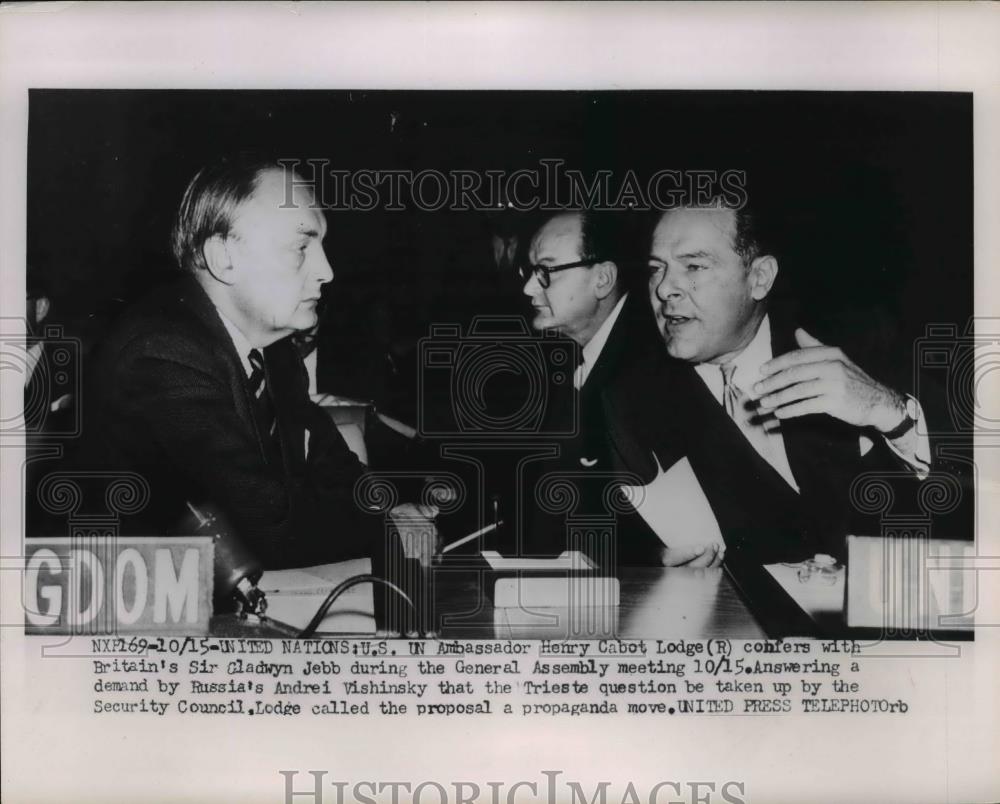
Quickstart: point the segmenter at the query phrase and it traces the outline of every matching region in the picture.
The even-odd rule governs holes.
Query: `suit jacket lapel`
[[[653,319],[650,306],[644,294],[632,291],[627,297],[605,344],[580,392],[581,423],[585,429],[583,442],[585,450],[599,455],[606,462],[610,460],[610,420],[607,414],[606,392],[634,362],[652,377],[659,375],[659,367],[664,353]]]
[[[584,385],[584,389],[593,389],[592,393],[598,393],[608,384],[629,358],[631,352],[644,354],[651,339],[656,340],[655,327],[649,305],[644,296],[633,291],[627,296],[620,313]]]
[[[838,474],[837,468],[858,455],[857,429],[824,415],[812,415],[783,421],[781,428],[789,465],[803,494],[808,495],[818,485],[824,487],[828,485],[831,478]],[[800,349],[794,338],[794,328],[780,311],[777,315],[771,314],[772,332],[772,353],[776,356]]]
[[[181,287],[181,299],[210,332],[225,371],[225,380],[229,385],[236,412],[244,425],[255,437],[262,457],[266,459],[264,442],[258,426],[255,410],[256,401],[251,394],[242,361],[229,334],[224,325],[217,310],[205,292],[193,277],[185,277]]]
[[[660,365],[647,369],[637,362],[630,367],[627,394],[617,393],[613,399],[605,400],[605,426],[612,458],[616,468],[635,472],[649,482],[655,474],[654,452],[662,468],[667,469],[686,451],[707,491],[716,477],[737,477],[745,479],[737,488],[714,489],[715,494],[745,498],[760,495],[791,501],[798,496],[785,480],[754,448],[691,366],[678,361],[661,358]],[[637,423],[643,428],[637,433]]]
[[[687,434],[690,439],[697,438],[702,442],[689,449],[693,462],[703,463],[703,472],[699,474],[708,479],[727,466],[726,474],[745,479],[738,486],[724,491],[728,496],[743,497],[750,495],[778,495],[780,499],[796,493],[778,472],[757,452],[737,425],[730,417],[692,367],[684,366],[677,371],[684,378],[679,384],[677,396],[685,398],[690,409],[685,419],[694,423]]]
[[[265,368],[275,410],[280,444],[286,471],[302,466],[305,461],[305,432],[303,424],[304,412],[299,408],[307,391],[307,378],[303,376],[304,367],[291,339],[283,339],[264,350]]]
[[[613,470],[637,474],[645,485],[652,482],[656,474],[656,461],[666,470],[681,456],[686,445],[675,424],[686,416],[691,401],[679,387],[684,385],[683,378],[677,377],[677,368],[670,364],[663,370],[650,371],[646,365],[636,361],[628,367],[625,377],[601,399],[605,430]]]

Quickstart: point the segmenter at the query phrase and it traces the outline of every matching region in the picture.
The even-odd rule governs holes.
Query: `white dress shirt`
[[[232,322],[216,307],[219,316],[232,341],[238,355],[247,377],[251,376],[253,370],[249,358],[249,354],[254,347],[247,339],[240,329]]]
[[[216,307],[218,314],[234,345],[248,379],[252,376],[253,370],[249,357],[251,350],[255,348],[247,339],[240,329],[232,322]],[[307,427],[304,434],[304,450],[308,456],[311,434]]]
[[[769,316],[765,316],[756,334],[750,344],[730,362],[736,366],[732,380],[748,399],[755,401],[759,396],[753,392],[753,385],[761,379],[761,367],[773,357]],[[918,425],[924,414],[918,405],[918,424],[903,437],[895,441],[886,440],[887,445],[903,460],[914,469],[919,479],[925,479],[930,467],[930,455],[929,442],[924,428]],[[781,421],[772,415],[765,420],[764,429],[771,441],[768,454],[761,453],[793,489],[800,491],[789,464],[781,430]],[[718,403],[723,406],[723,376],[719,365],[705,363],[694,366],[696,372],[712,393]],[[861,455],[867,454],[874,446],[870,437],[863,433],[859,437],[859,450]]]
[[[754,338],[743,351],[730,362],[735,366],[732,381],[750,401],[757,401],[751,387],[761,378],[761,367],[772,358],[770,318],[765,316]],[[800,491],[791,469],[780,428],[780,421],[772,415],[762,425],[769,443],[769,454],[758,451],[793,489]],[[695,370],[721,406],[724,401],[723,396],[724,384],[722,372],[718,364],[703,363],[695,366]]]

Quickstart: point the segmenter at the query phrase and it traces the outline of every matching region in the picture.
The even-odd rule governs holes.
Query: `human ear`
[[[50,301],[48,297],[44,296],[38,296],[35,301],[36,306],[35,315],[36,323],[41,323],[47,317],[50,307]]]
[[[605,261],[595,265],[593,269],[595,273],[595,293],[598,299],[603,299],[610,295],[616,286],[618,269],[616,264],[612,261]]]
[[[754,300],[761,301],[769,294],[778,274],[779,268],[776,259],[769,255],[764,255],[753,260],[750,269],[750,275],[751,295]]]
[[[224,239],[221,235],[216,234],[206,240],[203,246],[203,254],[205,263],[212,276],[217,280],[228,285],[233,283],[233,275],[234,269],[229,251]]]

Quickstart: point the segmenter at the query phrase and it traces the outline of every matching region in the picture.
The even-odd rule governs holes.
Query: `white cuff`
[[[896,455],[913,469],[920,480],[924,480],[929,474],[931,466],[929,439],[924,421],[924,415],[920,402],[910,395],[906,396],[914,402],[917,415],[914,425],[898,439],[891,440],[886,437],[885,442]],[[863,457],[873,448],[874,443],[869,436],[862,434],[859,439],[860,452]]]

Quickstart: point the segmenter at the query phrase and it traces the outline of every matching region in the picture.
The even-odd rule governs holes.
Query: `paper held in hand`
[[[664,472],[654,454],[657,467],[657,475],[651,483],[645,486],[621,486],[629,501],[667,548],[674,550],[690,551],[701,546],[725,543],[715,515],[687,458],[682,458]]]

